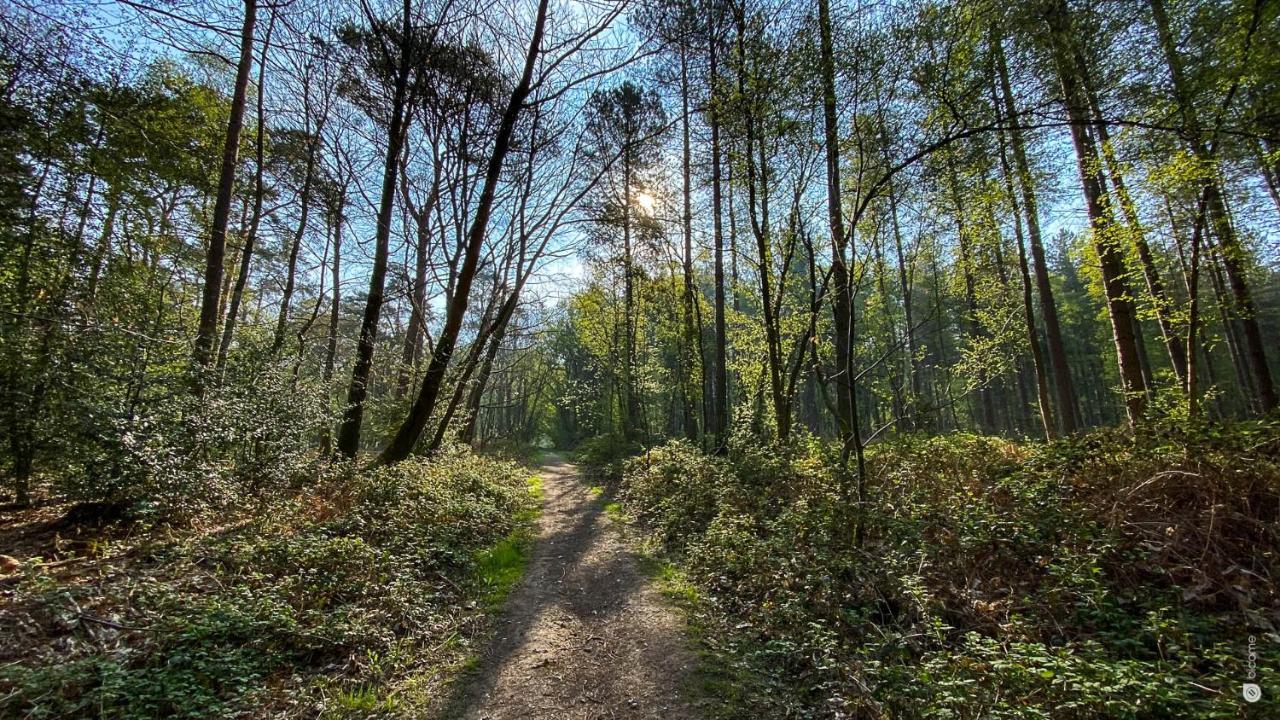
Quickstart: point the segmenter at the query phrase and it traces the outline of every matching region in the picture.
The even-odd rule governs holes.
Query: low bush
[[[607,434],[590,438],[580,443],[575,449],[577,459],[594,471],[614,478],[621,474],[623,461],[643,450],[638,443],[632,442],[617,434]]]
[[[1274,716],[1280,706],[1273,693],[1246,707],[1240,698],[1252,636],[1259,685],[1277,688],[1280,554],[1280,435],[1274,425],[1253,424],[1188,430],[1153,429],[1136,437],[1109,430],[1048,444],[1027,444],[970,435],[898,438],[869,448],[869,499],[864,546],[854,547],[850,527],[858,511],[841,502],[834,449],[814,441],[774,452],[749,443],[735,446],[726,458],[710,457],[684,442],[672,442],[629,461],[624,472],[624,496],[631,510],[699,589],[698,618],[711,626],[705,641],[727,661],[755,669],[759,678],[781,678],[785,692],[760,692],[751,699],[752,712],[805,717],[926,718],[1133,718]]]
[[[471,630],[491,595],[490,548],[507,546],[533,506],[526,473],[513,464],[456,453],[426,461],[415,460],[367,473],[336,467],[299,493],[263,494],[260,507],[188,536],[189,529],[155,530],[152,535],[80,564],[29,564],[0,604],[0,625],[7,629],[0,646],[0,716],[39,718],[95,717],[128,718],[235,716],[245,714],[303,717],[353,710],[352,703],[387,710],[412,693],[414,706],[428,705],[451,665],[464,661]]]
[[[174,387],[170,395],[146,404],[145,408],[102,420],[87,434],[94,438],[85,447],[83,459],[62,469],[56,476],[57,493],[69,499],[111,506],[128,515],[154,519],[173,519],[253,501],[261,490],[277,490],[310,477],[316,465],[315,440],[332,421],[325,390],[312,382],[297,380],[289,363],[266,365],[250,377],[237,376],[209,386],[202,397],[195,397],[186,386]]]

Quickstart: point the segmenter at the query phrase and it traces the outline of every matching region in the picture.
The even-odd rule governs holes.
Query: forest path
[[[620,718],[630,720],[699,718],[696,705],[683,697],[697,661],[686,640],[683,621],[655,589],[606,511],[608,495],[591,489],[575,466],[553,456],[543,467],[544,503],[532,556],[524,579],[508,600],[478,676],[456,696],[450,716],[476,720]]]

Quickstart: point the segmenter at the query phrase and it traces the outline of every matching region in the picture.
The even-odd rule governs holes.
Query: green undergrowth
[[[494,545],[480,552],[477,557],[477,568],[480,581],[485,590],[486,607],[492,611],[497,610],[523,576],[530,558],[534,539],[533,524],[539,513],[543,496],[542,479],[532,475],[526,482],[528,495],[535,503],[517,513],[517,524],[506,537]]]
[[[666,557],[661,547],[648,538],[639,542],[641,569],[666,599],[680,610],[685,620],[685,630],[698,656],[698,662],[686,689],[690,696],[712,699],[703,705],[703,716],[708,720],[745,720],[756,716],[751,703],[753,687],[758,694],[768,679],[731,656],[713,651],[713,641],[714,623],[708,622],[706,597],[681,567]]]
[[[253,512],[224,522],[156,528],[75,562],[56,565],[28,562],[0,603],[0,626],[7,628],[0,644],[0,717],[57,718],[128,718],[254,716],[348,718],[419,716],[428,713],[473,654],[474,625],[497,607],[519,577],[527,561],[531,522],[538,510],[540,487],[519,465],[452,452],[432,460],[413,460],[368,473],[335,467],[303,489],[264,498]]]
[[[625,464],[621,497],[661,559],[652,571],[669,594],[685,607],[707,660],[704,681],[722,717],[913,718],[1223,718],[1280,716],[1279,598],[1275,582],[1280,572],[1280,436],[1273,425],[1248,425],[1141,433],[1103,431],[1045,445],[960,434],[939,438],[905,437],[871,447],[864,546],[852,542],[855,509],[842,499],[837,450],[815,440],[780,451],[741,442],[725,457],[710,457],[683,441],[653,449]],[[1243,703],[1251,636],[1262,701]]]

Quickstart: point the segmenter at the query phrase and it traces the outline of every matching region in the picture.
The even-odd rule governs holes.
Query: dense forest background
[[[1249,417],[1274,408],[1275,339],[1278,335],[1275,12],[1267,3],[1114,4],[1003,9],[978,3],[808,7],[663,5],[547,14],[564,35],[534,49],[527,86],[519,84],[532,14],[506,27],[475,29],[443,7],[190,6],[184,14],[142,6],[16,5],[5,6],[5,384],[9,466],[18,495],[44,463],[93,492],[134,485],[159,451],[191,412],[231,426],[213,443],[239,444],[248,422],[262,434],[310,446],[330,426],[339,452],[437,447],[447,439],[575,442],[606,434],[639,441],[685,435],[719,445],[738,424],[783,441],[797,428],[825,437],[959,429],[1038,438],[1157,416]]]
[[[501,0],[478,8],[449,1],[2,2],[0,12],[0,401],[7,500],[17,509],[57,499],[96,521],[189,522],[333,480],[477,462],[464,448],[514,454],[532,446],[569,448],[628,487],[635,508],[704,593],[734,593],[761,628],[759,667],[781,658],[829,713],[921,713],[953,701],[959,716],[986,716],[961,701],[911,695],[895,660],[963,688],[996,638],[1018,637],[1024,655],[1045,660],[989,701],[1031,694],[1125,717],[1168,712],[1234,717],[1235,705],[1142,678],[1186,675],[1235,700],[1242,637],[1258,632],[1274,651],[1280,317],[1280,4],[1269,0],[866,2]],[[1086,655],[1112,675],[1081,680],[1162,698],[1146,709],[1053,694],[1054,677]],[[795,588],[796,615],[775,616],[786,602],[747,581],[774,571],[745,564],[808,546],[817,570]],[[865,656],[865,622],[899,629],[900,650]],[[919,554],[972,571],[966,579],[931,577]],[[1013,588],[987,597],[977,576]],[[1178,660],[1167,641],[1206,658]],[[738,571],[745,584],[715,587]]]

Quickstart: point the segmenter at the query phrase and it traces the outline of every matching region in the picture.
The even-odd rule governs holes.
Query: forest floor
[[[462,686],[446,716],[469,720],[622,718],[631,720],[696,718],[701,715],[693,681],[697,659],[687,639],[683,620],[654,586],[614,519],[609,494],[588,484],[576,466],[552,455],[541,470],[545,499],[530,563],[523,583],[510,596],[474,679]]]

